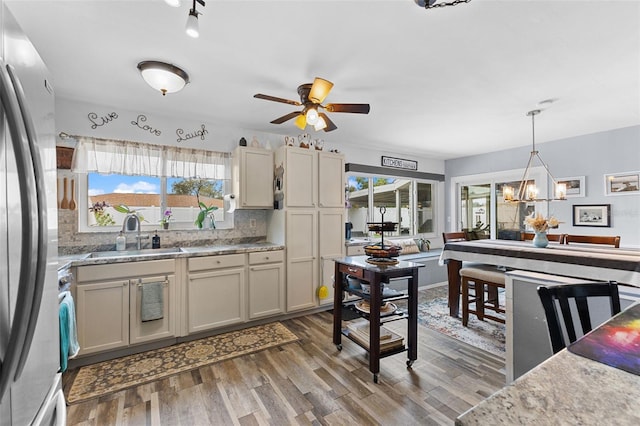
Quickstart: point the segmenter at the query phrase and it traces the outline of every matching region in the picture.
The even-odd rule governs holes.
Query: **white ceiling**
[[[388,151],[445,159],[531,144],[531,121],[526,112],[536,108],[539,100],[559,99],[536,118],[536,142],[542,142],[640,124],[640,1],[518,0],[475,0],[455,6],[426,10],[417,6],[413,0],[293,1],[207,0],[200,17],[200,39],[189,38],[183,31],[191,1],[183,0],[180,9],[169,7],[163,0],[85,1],[6,1],[50,68],[57,96],[171,116],[185,116],[254,131],[293,135],[301,133],[291,121],[277,126],[268,122],[297,108],[292,106],[252,98],[257,92],[298,101],[297,86],[319,76],[335,83],[325,103],[371,103],[370,115],[331,113],[338,130],[319,135],[328,141],[373,147]],[[161,60],[179,65],[189,73],[192,82],[183,91],[163,97],[145,84],[135,68],[141,60]]]

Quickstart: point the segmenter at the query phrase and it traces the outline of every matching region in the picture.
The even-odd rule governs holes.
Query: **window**
[[[436,184],[432,182],[413,179],[384,176],[377,176],[358,174],[348,174],[346,191],[347,203],[347,221],[352,223],[352,237],[376,236],[368,232],[367,222],[378,222],[382,220],[380,208],[385,206],[384,222],[388,221],[398,223],[396,231],[384,235],[393,236],[427,234],[435,235],[435,213],[434,199]]]
[[[224,210],[224,194],[230,191],[230,169],[229,154],[179,148],[140,144],[133,142],[111,141],[87,138],[80,138],[72,170],[78,173],[79,205],[87,207],[79,209],[79,230],[83,232],[113,231],[120,228],[128,212],[135,212],[140,216],[142,228],[146,230],[162,229],[164,221],[169,229],[196,229],[195,221],[203,207],[212,210],[205,217],[202,227],[233,228],[233,216]]]

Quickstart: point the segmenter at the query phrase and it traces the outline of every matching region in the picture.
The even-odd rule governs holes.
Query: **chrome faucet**
[[[139,216],[135,213],[130,213],[125,216],[123,223],[122,229],[122,233],[126,236],[126,232],[127,224],[130,218],[134,218],[136,222],[137,235],[136,236],[136,244],[137,250],[141,250],[141,239],[149,239],[149,235],[141,235],[141,224]]]

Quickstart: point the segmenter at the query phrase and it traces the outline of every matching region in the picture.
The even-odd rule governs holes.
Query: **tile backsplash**
[[[214,230],[205,229],[181,230],[166,230],[158,229],[162,247],[183,247],[250,243],[266,241],[267,229],[267,210],[235,210],[234,215],[234,228]],[[58,255],[67,255],[102,251],[115,250],[115,241],[118,231],[108,232],[82,233],[78,232],[78,212],[64,209],[58,209]],[[143,234],[150,234],[150,238],[143,241],[143,248],[150,248],[153,231],[142,231]],[[127,235],[127,247],[131,248],[134,244],[134,239],[132,235]],[[255,221],[255,226],[251,227],[252,221]]]

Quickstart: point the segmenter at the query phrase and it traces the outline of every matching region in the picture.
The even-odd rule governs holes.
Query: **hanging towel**
[[[66,371],[68,359],[75,357],[78,353],[80,348],[77,338],[77,334],[74,302],[71,294],[68,290],[59,295],[60,300],[59,311],[60,343],[60,364],[61,372]]]
[[[154,282],[150,283],[142,284],[141,309],[141,321],[143,322],[161,319],[163,318],[163,313],[164,309],[163,302],[163,298],[164,282]]]

